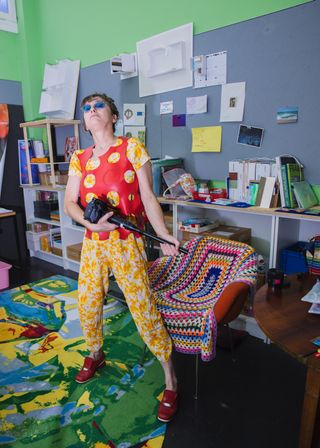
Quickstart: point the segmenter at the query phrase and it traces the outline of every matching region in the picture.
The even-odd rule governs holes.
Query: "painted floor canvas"
[[[0,293],[0,446],[19,448],[30,447],[39,448],[47,447],[72,448],[87,447],[128,448],[136,445],[151,448],[161,448],[167,426],[156,419],[158,405],[164,388],[162,370],[157,360],[147,351],[142,366],[140,362],[144,346],[126,306],[110,298],[104,307],[104,348],[107,360],[107,366],[100,370],[90,382],[81,385],[74,381],[74,376],[81,366],[87,353],[79,322],[77,308],[77,282],[64,276],[56,275],[48,278]]]

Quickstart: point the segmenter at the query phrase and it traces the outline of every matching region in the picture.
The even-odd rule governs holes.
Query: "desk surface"
[[[6,212],[0,212],[0,219],[2,218],[14,216],[16,215],[16,212],[14,211],[10,211]]]
[[[274,290],[265,285],[257,291],[254,302],[254,315],[259,325],[266,335],[270,338],[272,342],[279,346],[301,362],[306,362],[306,357],[317,350],[317,347],[310,341],[314,338],[320,336],[320,315],[308,313],[311,304],[308,302],[302,302],[301,299],[312,287],[315,282],[315,277],[307,276],[300,278],[294,275],[288,277],[290,285],[279,290]]]
[[[251,214],[255,214],[281,218],[286,218],[294,220],[320,221],[320,216],[314,215],[310,215],[294,213],[286,212],[278,212],[276,208],[262,208],[257,206],[243,207],[245,208],[240,207],[219,205],[213,203],[199,202],[194,202],[190,200],[174,199],[163,197],[158,197],[159,204],[167,204],[188,207],[193,207],[231,212],[244,213]]]

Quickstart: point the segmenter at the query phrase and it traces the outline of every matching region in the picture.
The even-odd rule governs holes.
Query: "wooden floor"
[[[229,351],[218,348],[216,359],[209,363],[199,362],[199,392],[198,399],[194,400],[195,382],[195,357],[174,353],[174,362],[179,380],[180,406],[177,416],[168,426],[163,448],[297,448],[298,444],[300,420],[306,371],[305,367],[274,346],[266,344],[261,340],[247,335],[236,348],[236,361],[233,362]],[[10,270],[10,288],[33,280],[40,279],[56,273],[60,273],[76,278],[76,273],[64,270],[54,265],[35,259],[30,259],[23,272],[15,269]]]

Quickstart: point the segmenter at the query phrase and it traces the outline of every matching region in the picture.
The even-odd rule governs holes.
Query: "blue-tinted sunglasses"
[[[89,112],[92,108],[97,109],[102,109],[106,107],[106,103],[102,101],[98,101],[91,105],[89,104],[84,104],[82,107],[83,112]]]

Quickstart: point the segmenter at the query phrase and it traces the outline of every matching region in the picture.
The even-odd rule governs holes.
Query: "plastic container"
[[[12,266],[9,264],[2,261],[0,261],[0,289],[4,289],[9,287],[9,270]]]
[[[297,273],[308,272],[308,267],[306,262],[305,253],[306,245],[309,243],[301,241],[298,242],[291,246],[285,249],[281,250],[280,255],[280,265],[281,269],[284,273],[288,275]]]
[[[27,231],[26,233],[27,245],[28,249],[32,251],[39,251],[41,248],[41,237],[48,237],[49,239],[49,233],[48,231],[42,232],[35,232]]]

